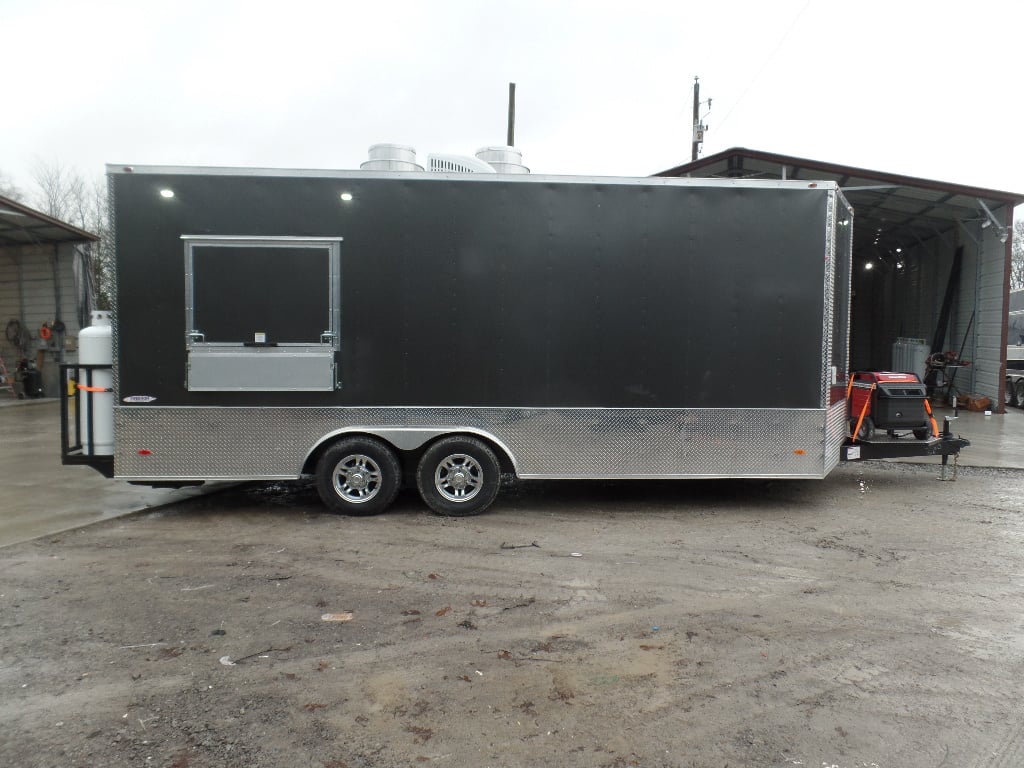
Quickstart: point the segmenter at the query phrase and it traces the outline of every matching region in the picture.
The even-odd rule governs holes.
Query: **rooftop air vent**
[[[414,172],[423,171],[423,167],[416,163],[416,150],[410,146],[388,143],[374,144],[368,150],[369,160],[360,165],[360,170],[375,171],[410,171]]]
[[[492,166],[497,173],[516,174],[526,174],[530,172],[529,168],[522,164],[522,153],[514,147],[508,146],[493,146],[479,149],[476,153],[476,157]]]
[[[473,157],[447,154],[429,154],[428,159],[428,167],[430,172],[449,173],[488,173],[493,174],[497,171],[490,165],[482,160]]]

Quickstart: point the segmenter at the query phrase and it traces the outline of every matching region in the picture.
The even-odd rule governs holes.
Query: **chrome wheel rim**
[[[483,469],[480,463],[470,455],[464,454],[451,454],[439,462],[434,474],[435,488],[441,496],[450,501],[457,503],[465,502],[474,498],[481,491],[483,480]]]
[[[333,473],[333,485],[336,493],[346,501],[355,504],[365,503],[375,497],[381,489],[382,473],[380,466],[371,458],[364,454],[354,454],[345,457],[338,462]]]

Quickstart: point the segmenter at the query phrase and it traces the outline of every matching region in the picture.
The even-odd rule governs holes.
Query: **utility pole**
[[[508,110],[507,137],[507,146],[514,147],[515,104],[515,83],[509,83]]]
[[[696,161],[698,156],[699,146],[703,137],[699,133],[699,79],[696,75],[694,79],[693,96],[693,126],[692,149],[692,155],[691,160]]]
[[[705,132],[707,128],[701,121],[699,112],[701,104],[699,94],[699,78],[695,76],[694,80],[693,97],[693,123],[692,146],[692,155],[691,160],[696,162],[698,155],[700,146],[703,142]],[[711,106],[711,98],[707,102],[709,110]]]

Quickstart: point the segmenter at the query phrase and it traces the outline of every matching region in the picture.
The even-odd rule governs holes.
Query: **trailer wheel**
[[[437,514],[453,516],[469,516],[482,513],[493,501],[500,487],[500,468],[498,460],[493,451],[483,442],[475,438],[454,436],[441,439],[431,446],[422,457],[417,470],[417,485],[421,496],[429,508]]]
[[[340,441],[328,448],[317,464],[316,485],[322,500],[331,511],[351,515],[372,515],[382,512],[393,500],[399,488],[401,477],[401,468],[393,451],[382,442],[371,438],[352,437]]]
[[[1005,405],[1013,407],[1024,407],[1024,379],[1017,381],[1007,378],[1005,386]]]

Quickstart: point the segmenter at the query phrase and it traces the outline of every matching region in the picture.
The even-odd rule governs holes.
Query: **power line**
[[[725,115],[718,124],[718,128],[725,124],[729,117],[760,77],[767,65],[784,45],[803,14],[812,2],[812,0],[807,0],[794,17],[788,28],[770,54],[757,66],[755,74]]]

